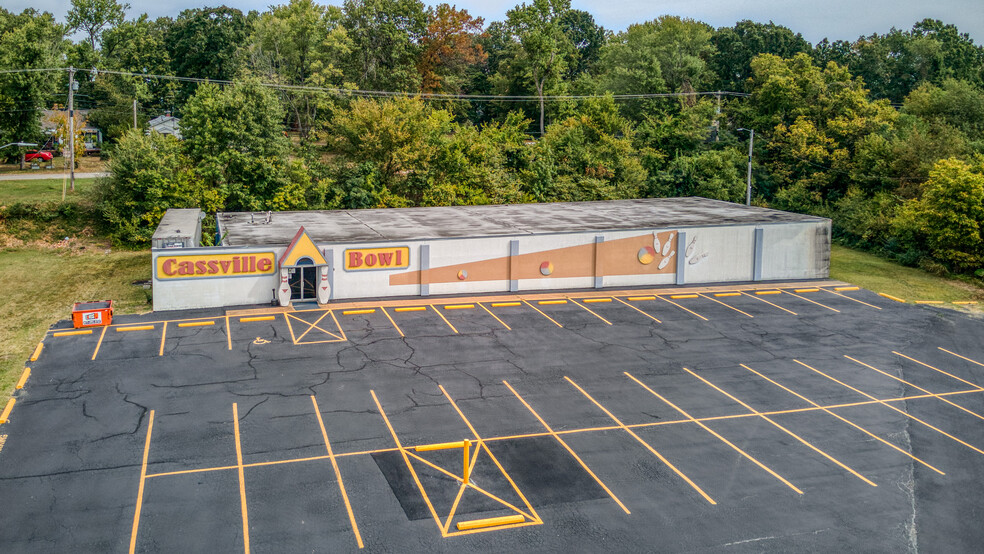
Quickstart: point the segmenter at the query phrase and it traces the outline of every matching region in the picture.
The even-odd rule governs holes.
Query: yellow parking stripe
[[[895,351],[892,351],[892,353],[924,366],[928,368],[948,376],[952,378],[974,387],[980,391],[984,391],[984,390],[981,386],[930,365]]]
[[[15,398],[11,397],[5,407],[3,411],[0,415],[0,424],[7,423],[10,414],[16,402]]]
[[[889,295],[885,293],[878,293],[878,295],[889,299],[898,302],[903,303],[907,302],[905,300],[894,296]]]
[[[525,304],[539,313],[559,327],[563,327],[562,325],[552,318],[528,302],[524,300],[523,301]]]
[[[498,317],[490,310],[483,305],[483,304],[479,302],[478,305],[485,311],[503,325],[507,330],[511,330],[511,327]]]
[[[406,335],[403,332],[393,319],[388,313],[385,308],[381,306],[380,309],[398,332],[402,337]]]
[[[944,397],[938,395],[928,390],[886,372],[847,355],[843,356],[852,361],[902,383],[931,396],[941,401],[959,409],[980,419],[984,420],[984,416],[957,404]]]
[[[659,319],[636,307],[631,305],[617,297],[613,298],[624,305],[629,307],[634,310],[659,323],[663,323]]]
[[[825,305],[821,303],[817,302],[787,291],[780,291],[789,295],[800,299],[814,304],[832,311],[837,313],[841,313],[840,310]]]
[[[699,296],[708,300],[710,300],[742,314],[750,318],[754,318],[754,316],[745,312],[726,303],[710,297],[703,294],[700,294]]]
[[[919,418],[884,401],[879,401],[879,403],[918,423],[923,425],[930,429],[934,430],[958,443],[979,453],[984,455],[984,450],[974,446],[934,426]],[[878,400],[877,398],[837,379],[827,374],[795,359],[793,361],[853,391],[872,400]]]
[[[811,443],[752,407],[736,397],[715,385],[708,380],[685,367],[685,371],[742,406],[795,439],[861,480],[873,487],[878,485],[856,471],[825,452]]]
[[[23,388],[31,373],[31,369],[28,367],[23,370],[22,375],[16,384],[15,388],[19,390]]]
[[[78,335],[85,335],[92,334],[92,329],[83,329],[85,330],[66,331],[62,332],[57,332],[53,333],[53,337],[71,336]]]
[[[768,304],[774,307],[793,315],[798,315],[797,313],[787,309],[783,307],[759,297],[746,293],[741,293],[750,297],[760,301]]]
[[[32,362],[37,361],[42,351],[43,347],[44,346],[43,341],[39,341],[39,342],[35,350],[30,358],[31,363]]]
[[[546,422],[519,394],[505,379],[503,383],[537,419],[544,427],[575,459],[582,467],[609,495],[623,510],[627,514],[631,513],[628,509],[607,486],[586,464],[580,457]]]
[[[116,328],[116,332],[142,331],[143,330],[153,330],[155,326],[151,325],[146,325],[142,326],[136,326],[120,327]]]
[[[346,491],[335,455],[328,438],[327,433],[316,398],[312,394],[311,398],[322,434],[328,455],[329,455],[340,491],[342,495],[353,531],[359,548],[363,548],[364,544]]]
[[[455,334],[458,334],[458,330],[451,324],[444,315],[432,305],[430,306],[432,310],[439,315],[439,316],[451,329]]]
[[[95,349],[92,355],[91,360],[95,360],[104,338],[106,331],[108,327],[104,326],[101,333]]]
[[[564,378],[583,395],[610,418],[615,422],[618,427],[625,431],[668,467],[672,470],[706,500],[713,505],[718,504],[708,494],[653,447],[596,400],[566,375]]]
[[[840,293],[833,291],[825,289],[820,289],[823,291],[852,301],[858,303],[868,306],[875,309],[881,310],[883,308],[862,301]]]
[[[622,372],[627,376],[653,395],[677,411],[686,418],[688,418],[706,431],[720,440],[753,463],[799,494],[803,494],[803,491],[765,465],[761,462],[727,439],[711,429],[708,426],[694,418],[688,413],[659,394],[627,372]]]
[[[657,296],[657,298],[673,305],[683,310],[688,312],[697,317],[705,321],[709,321],[707,318],[693,311],[688,309],[677,303],[667,299],[662,296]]]
[[[243,317],[238,320],[241,322],[251,322],[270,321],[275,320],[277,316],[258,316],[254,317]]]
[[[587,311],[593,315],[607,324],[612,326],[611,322],[585,306],[572,299],[571,298],[571,302],[576,305]]]
[[[505,516],[460,522],[456,524],[457,530],[463,530],[476,529],[510,524],[521,523],[525,521],[525,516],[517,514],[512,516]]]

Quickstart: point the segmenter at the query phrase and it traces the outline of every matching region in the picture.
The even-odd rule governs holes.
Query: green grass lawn
[[[920,301],[943,301],[949,303],[955,301],[979,301],[978,306],[964,309],[980,312],[984,306],[984,289],[956,280],[942,278],[917,268],[905,267],[875,255],[837,245],[832,248],[830,278],[851,283],[870,290],[891,295],[909,302]]]
[[[23,248],[0,250],[0,288],[3,292],[3,300],[0,304],[0,406],[4,405],[31,354],[49,326],[60,320],[69,318],[72,304],[77,301],[113,299],[116,314],[145,312],[151,309],[147,292],[142,287],[131,285],[133,281],[150,279],[151,265],[150,251],[112,251],[107,253],[105,247],[89,246],[83,251],[47,248]]]
[[[43,180],[20,180],[0,181],[0,205],[8,205],[16,203],[60,202],[62,198],[63,179],[45,179]],[[90,178],[86,179],[76,179],[76,185],[75,192],[69,191],[66,183],[66,201],[76,201],[87,196],[94,186],[96,179]]]

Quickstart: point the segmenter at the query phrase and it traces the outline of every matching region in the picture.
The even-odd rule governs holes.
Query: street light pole
[[[70,188],[73,193],[75,189],[75,143],[74,116],[74,83],[75,67],[69,67],[69,81],[68,85],[69,89],[68,95],[69,125],[69,146]]]
[[[746,201],[746,205],[750,207],[752,184],[751,186],[752,172],[752,163],[753,151],[754,135],[755,131],[752,129],[739,128],[738,131],[750,131],[748,156],[747,167]]]

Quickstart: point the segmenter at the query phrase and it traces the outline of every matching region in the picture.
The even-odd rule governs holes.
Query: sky
[[[984,0],[664,0],[660,2],[641,0],[572,0],[572,7],[590,12],[601,26],[615,31],[624,30],[629,24],[647,21],[666,14],[696,19],[717,27],[730,26],[742,19],[780,24],[802,34],[806,40],[815,44],[824,38],[854,40],[860,36],[886,32],[893,27],[905,30],[924,18],[938,19],[956,25],[961,32],[968,33],[977,45],[984,43]],[[223,4],[222,0],[176,0],[172,1],[130,0],[130,17],[145,13],[152,17],[175,16],[183,9]],[[506,11],[518,4],[518,0],[447,0],[488,22],[504,19]],[[70,0],[3,0],[3,8],[18,12],[28,7],[51,12],[62,21],[70,8]],[[269,5],[288,1],[253,0],[225,1],[244,12],[253,9],[263,12]],[[318,0],[323,3],[340,5],[343,0]],[[425,0],[425,4],[432,5],[440,3],[434,0]]]

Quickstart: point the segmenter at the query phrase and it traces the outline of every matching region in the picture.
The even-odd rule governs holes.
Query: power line
[[[542,101],[559,101],[582,100],[601,98],[611,98],[615,100],[631,100],[699,96],[715,96],[748,97],[748,93],[725,91],[672,92],[662,93],[565,95],[497,95],[433,93],[336,88],[261,82],[260,86],[286,91],[326,93],[341,96],[378,98],[395,97],[412,97],[430,100],[447,100],[505,102],[523,102]],[[78,69],[77,72],[88,72],[95,76],[101,73],[122,76],[203,84],[210,83],[225,85],[240,85],[241,81],[199,78],[123,71],[93,68],[94,69]],[[47,68],[43,69],[5,70],[0,73],[14,73],[34,71],[67,71],[69,68]]]

